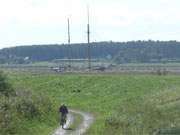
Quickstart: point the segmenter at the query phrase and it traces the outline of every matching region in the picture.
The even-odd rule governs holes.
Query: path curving
[[[72,114],[77,114],[81,116],[82,117],[82,121],[78,127],[77,125],[77,128],[71,131],[69,131],[65,130],[60,127],[57,129],[55,131],[52,135],[81,135],[85,133],[86,131],[90,126],[93,122],[94,119],[92,115],[88,113],[75,110],[70,110],[70,112],[67,117],[67,122],[65,126],[65,128],[67,128],[68,129],[73,122],[74,120],[74,118]]]

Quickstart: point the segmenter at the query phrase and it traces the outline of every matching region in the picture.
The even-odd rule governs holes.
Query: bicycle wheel
[[[63,128],[66,123],[66,115],[62,115],[61,117],[60,124],[62,127]]]

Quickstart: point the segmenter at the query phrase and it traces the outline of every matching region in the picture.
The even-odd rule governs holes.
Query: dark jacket
[[[66,106],[64,105],[63,105],[59,108],[59,112],[61,112],[63,114],[67,114],[68,112],[68,110]]]

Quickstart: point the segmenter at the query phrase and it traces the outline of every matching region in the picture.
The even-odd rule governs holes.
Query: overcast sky
[[[87,3],[89,3],[90,9],[91,40],[92,41],[119,41],[142,40],[180,40],[180,0],[88,0],[20,0],[0,0],[0,48],[20,45],[43,44],[52,44],[56,43],[58,44],[67,43],[67,18],[70,17],[71,29],[71,43],[82,43],[86,42],[87,8]]]

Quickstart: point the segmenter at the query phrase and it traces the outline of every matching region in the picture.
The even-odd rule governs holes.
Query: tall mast
[[[71,67],[71,46],[70,46],[70,21],[68,17],[67,23],[68,23],[68,45],[69,45],[69,51],[68,54],[69,54],[69,69]],[[70,70],[70,69],[69,70]]]
[[[88,16],[87,20],[88,18],[87,31],[87,38],[88,42],[87,40],[88,46],[88,67],[90,72],[91,68],[91,54],[90,41],[90,30],[89,17],[89,5],[87,5],[87,18]]]
[[[68,17],[68,44],[70,44],[70,22]]]

